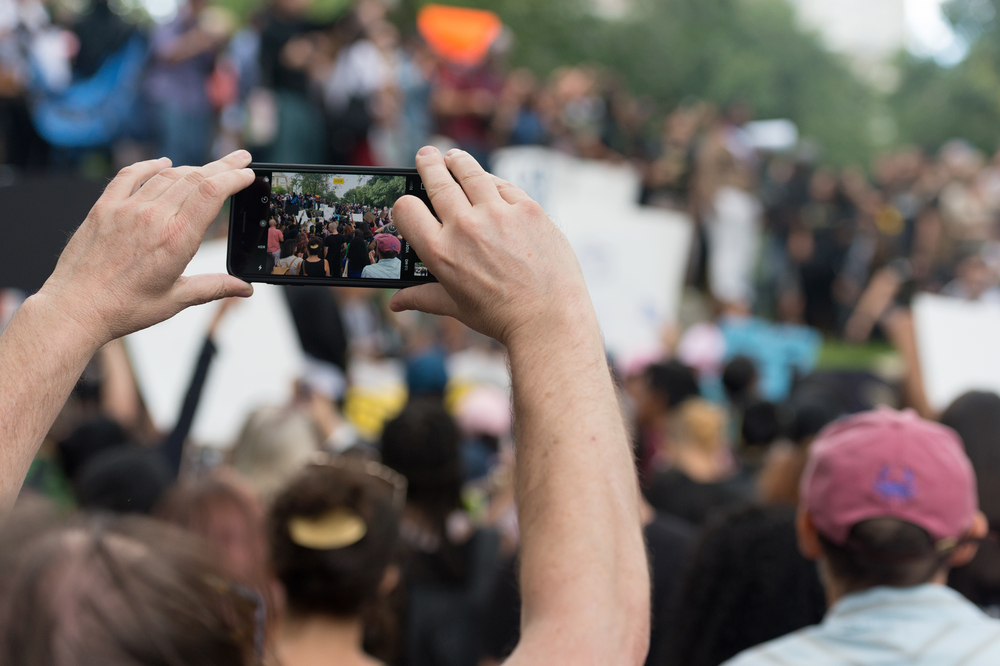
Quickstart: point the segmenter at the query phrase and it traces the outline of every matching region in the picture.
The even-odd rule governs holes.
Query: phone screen
[[[395,226],[392,211],[396,200],[407,194],[416,196],[431,206],[416,169],[398,169],[252,164],[256,177],[251,186],[233,196],[231,201],[228,263],[229,273],[248,281],[282,284],[319,284],[394,288],[436,281]]]

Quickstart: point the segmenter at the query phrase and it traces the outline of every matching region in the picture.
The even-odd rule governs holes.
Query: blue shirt
[[[805,628],[748,650],[725,662],[724,666],[786,666],[796,665],[821,666],[992,666],[1000,664],[1000,621],[991,618],[957,592],[943,585],[926,584],[907,588],[878,587],[845,596],[830,609],[821,624]]]
[[[400,279],[400,270],[401,262],[398,256],[390,259],[384,258],[379,261],[375,264],[364,267],[361,276],[363,278],[375,278]]]

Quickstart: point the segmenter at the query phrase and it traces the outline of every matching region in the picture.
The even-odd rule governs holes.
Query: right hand
[[[389,306],[395,311],[414,310],[454,317],[470,327],[509,346],[520,339],[547,334],[555,325],[592,325],[596,331],[596,319],[577,258],[564,234],[553,223],[542,208],[520,189],[485,172],[472,156],[461,150],[451,150],[445,158],[435,148],[426,147],[417,155],[416,164],[440,223],[419,198],[404,196],[396,202],[392,215],[399,230],[440,282],[403,289],[394,295]]]

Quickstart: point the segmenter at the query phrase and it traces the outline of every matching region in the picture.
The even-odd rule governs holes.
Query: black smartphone
[[[227,264],[229,273],[246,281],[279,284],[324,285],[399,288],[437,281],[393,224],[392,209],[397,199],[405,195],[417,196],[434,212],[416,169],[377,168],[253,163],[249,166],[256,174],[254,183],[231,198]]]

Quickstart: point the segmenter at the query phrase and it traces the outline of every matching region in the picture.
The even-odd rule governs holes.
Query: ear
[[[950,567],[954,568],[962,566],[969,563],[975,556],[978,550],[978,543],[973,542],[971,543],[964,543],[958,546],[950,558],[949,563]],[[981,511],[977,511],[971,528],[968,533],[968,537],[975,539],[981,539],[987,536],[989,532],[989,526],[988,519]]]
[[[804,507],[800,505],[796,517],[796,528],[798,547],[802,555],[807,559],[815,561],[820,559],[823,554],[817,531]]]

